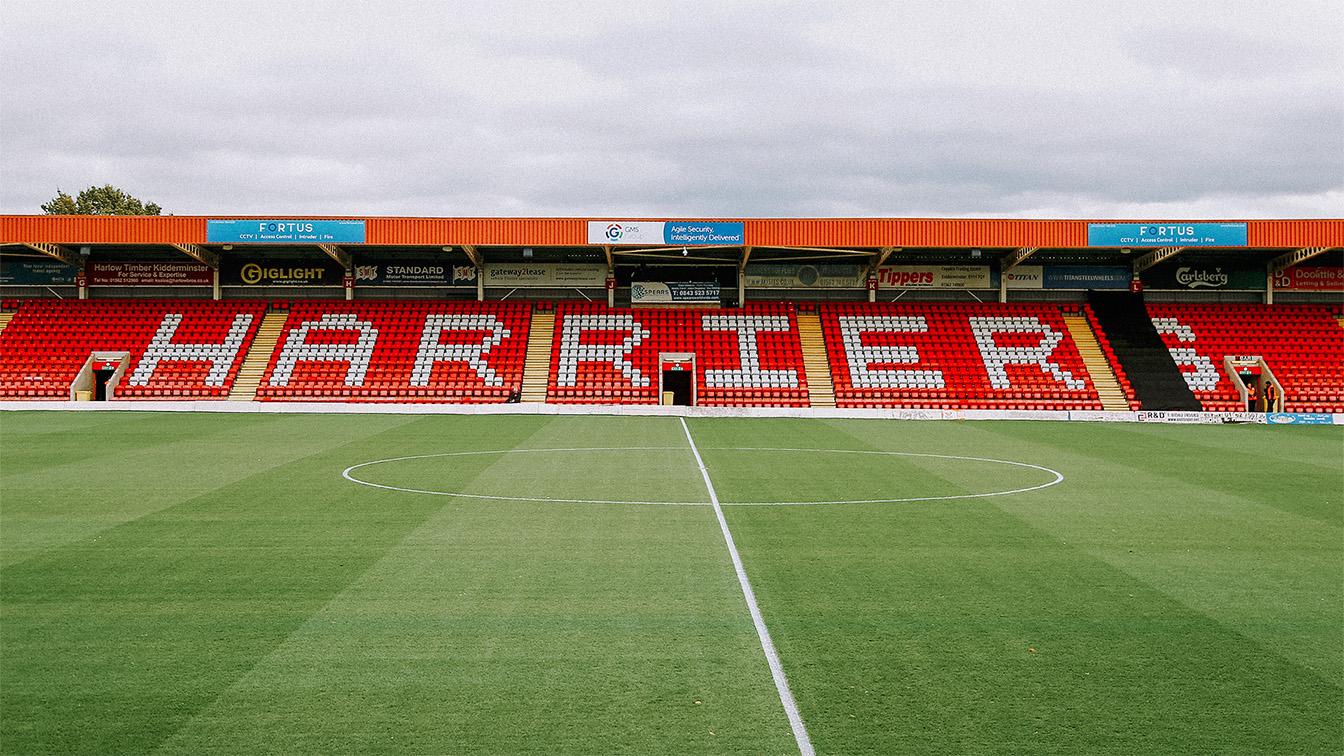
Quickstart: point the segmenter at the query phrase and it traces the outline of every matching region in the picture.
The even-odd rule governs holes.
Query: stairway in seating
[[[820,321],[820,316],[816,313],[798,313],[797,320],[809,395],[809,407],[835,407],[834,388]]]
[[[1085,316],[1078,314],[1064,314],[1063,319],[1091,377],[1104,409],[1108,411],[1129,411],[1129,404],[1109,362],[1102,350]]]
[[[228,396],[231,401],[254,401],[258,387],[275,348],[289,313],[280,311],[268,311],[264,316]]]
[[[550,372],[555,316],[554,312],[539,312],[533,311],[531,318],[521,394],[521,401],[528,403],[545,403]]]
[[[17,313],[15,312],[4,312],[0,314],[0,332],[3,332],[4,329]]]
[[[1089,303],[1143,410],[1175,411],[1202,411],[1202,405],[1192,392],[1149,316],[1141,293],[1093,290],[1088,293]]]

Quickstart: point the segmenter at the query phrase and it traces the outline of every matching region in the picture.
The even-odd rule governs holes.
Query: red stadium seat
[[[1196,304],[1147,304],[1147,311],[1196,397],[1207,411],[1237,411],[1246,409],[1224,367],[1225,356],[1261,356],[1284,388],[1284,410],[1307,412],[1344,412],[1344,332],[1326,305]]]
[[[115,399],[162,398],[226,398],[265,310],[265,303],[204,301],[36,300],[25,301],[0,336],[0,399],[68,399],[70,385],[92,351],[124,351],[130,354],[129,368],[115,391]]]
[[[925,303],[903,304],[836,303],[821,306],[821,319],[838,407],[980,409],[1102,409],[1100,399],[1057,306],[1037,304]]]

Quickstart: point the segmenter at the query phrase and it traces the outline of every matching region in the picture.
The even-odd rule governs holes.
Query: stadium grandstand
[[[0,228],[0,400],[519,403],[817,408],[1137,412],[1138,411],[1344,413],[1344,220],[1159,221],[864,219],[273,218],[2,216]]]

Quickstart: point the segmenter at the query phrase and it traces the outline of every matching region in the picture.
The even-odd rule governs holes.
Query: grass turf
[[[11,412],[0,414],[0,750],[219,752],[790,752],[794,745],[713,515],[707,507],[502,501],[398,492],[356,485],[339,477],[348,465],[391,457],[454,454],[361,467],[360,478],[388,485],[491,496],[703,502],[708,498],[676,418],[250,415]],[[1034,487],[1053,478],[1042,471],[971,461],[845,452],[910,452],[1024,461],[1061,471],[1063,484],[1003,497],[919,502],[788,507],[726,506],[726,514],[813,741],[821,753],[941,751],[1134,752],[1212,751],[1315,752],[1344,750],[1344,435],[1337,428],[694,419],[688,422],[723,502],[912,498]],[[603,447],[601,452],[475,453]]]

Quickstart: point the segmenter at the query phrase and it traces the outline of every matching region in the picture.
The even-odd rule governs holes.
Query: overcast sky
[[[344,2],[73,2],[0,0],[0,213],[32,213],[56,193],[110,182],[175,214],[510,216],[980,216],[1165,218],[1344,217],[1344,2],[852,2]]]

